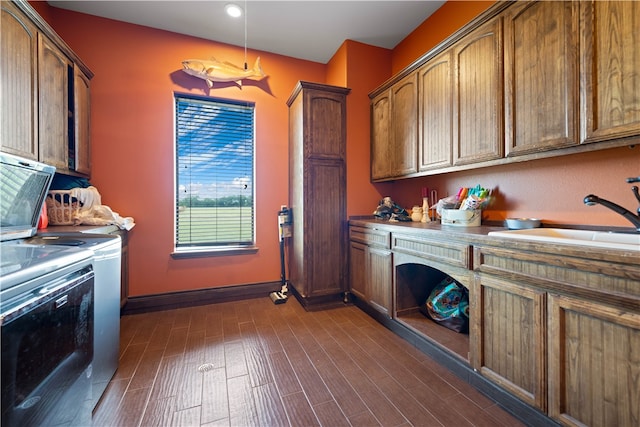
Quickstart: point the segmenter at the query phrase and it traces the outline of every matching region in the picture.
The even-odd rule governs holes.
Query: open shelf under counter
[[[426,302],[434,289],[438,286],[453,280],[467,290],[469,281],[467,274],[456,274],[457,269],[448,268],[446,272],[427,264],[427,261],[418,257],[395,257],[395,320],[425,339],[435,344],[468,365],[470,361],[469,357],[470,345],[469,333],[465,332],[460,333],[450,329],[429,318],[421,308],[426,308]]]
[[[468,333],[454,331],[438,324],[424,315],[417,308],[414,310],[407,310],[397,313],[396,320],[419,335],[443,348],[460,359],[464,362],[469,363],[469,352],[470,346]]]

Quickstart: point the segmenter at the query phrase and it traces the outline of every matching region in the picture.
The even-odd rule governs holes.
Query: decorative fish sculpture
[[[265,75],[261,68],[260,57],[258,57],[252,69],[246,69],[238,67],[228,62],[223,62],[217,61],[214,57],[210,60],[205,60],[191,59],[182,61],[183,69],[184,72],[195,77],[205,80],[209,88],[212,88],[214,82],[234,82],[241,87],[243,79],[261,80]]]

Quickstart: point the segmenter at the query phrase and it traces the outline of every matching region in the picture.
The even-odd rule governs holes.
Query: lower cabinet
[[[545,292],[490,277],[477,275],[470,296],[470,311],[476,315],[470,317],[471,365],[482,374],[532,406],[545,410],[546,405],[545,358],[546,344],[544,325],[544,308]]]
[[[539,409],[555,420],[567,426],[640,426],[640,255],[628,253],[624,257],[605,252],[565,251],[540,246],[505,246],[474,246],[475,280],[470,294],[471,330],[471,365],[482,375],[525,402]]]
[[[350,232],[351,237],[350,246],[350,288],[352,293],[378,311],[391,318],[392,286],[392,255],[391,250],[374,241],[377,240],[387,241],[388,246],[389,233],[372,231],[351,227]]]
[[[508,404],[520,408],[523,420],[531,421],[531,425],[543,425],[550,418],[565,426],[616,427],[640,427],[640,252],[554,245],[495,238],[445,229],[422,229],[409,225],[378,225],[377,221],[354,221],[349,226],[350,250],[350,292],[370,308],[388,317],[390,324],[402,326],[435,345],[429,349],[445,350],[454,370],[464,367],[477,384],[487,384],[496,396],[508,396]],[[469,335],[453,332],[427,319],[419,310],[431,290],[429,283],[439,283],[444,276],[450,276],[469,289]]]
[[[368,283],[369,287],[368,291],[368,302],[374,306],[379,311],[391,317],[392,269],[392,256],[390,251],[371,247],[367,249],[368,255],[366,259],[368,264],[366,270],[369,274]]]
[[[350,241],[350,251],[349,276],[350,292],[362,300],[366,300],[368,276],[369,276],[367,266],[367,255],[368,249],[366,245],[358,242]]]
[[[614,308],[601,304],[561,295],[548,294],[548,326],[549,350],[548,355],[549,399],[549,415],[566,425],[577,426],[640,426],[640,314]]]

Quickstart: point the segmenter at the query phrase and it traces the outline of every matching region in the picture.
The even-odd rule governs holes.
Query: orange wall
[[[637,146],[633,148],[625,147],[559,157],[430,177],[411,179],[395,184],[390,193],[399,204],[408,208],[421,202],[421,187],[436,188],[440,197],[456,193],[460,186],[470,187],[477,184],[493,189],[496,195],[492,205],[482,213],[485,220],[501,221],[508,217],[531,217],[540,218],[547,223],[629,227],[633,225],[619,215],[601,206],[586,207],[582,202],[585,196],[592,193],[623,206],[634,213],[639,206],[631,191],[631,185],[626,183],[626,178],[640,175],[640,152]]]
[[[276,217],[280,205],[288,203],[288,110],[286,102],[298,80],[324,82],[327,67],[322,64],[261,52],[247,52],[250,65],[260,54],[263,68],[268,77],[260,82],[245,81],[242,90],[233,84],[221,85],[209,91],[204,81],[181,72],[181,60],[214,57],[237,64],[245,62],[242,48],[58,9],[52,9],[53,26],[95,74],[91,89],[92,182],[101,193],[103,202],[124,216],[132,216],[137,221],[130,238],[130,295],[135,296],[239,284],[280,281],[280,269]],[[173,247],[174,148],[173,97],[175,92],[251,101],[256,103],[256,164],[257,244],[260,249],[255,255],[177,260],[170,258]]]
[[[280,275],[276,220],[276,213],[288,200],[288,111],[286,102],[298,79],[349,87],[351,91],[347,99],[348,215],[371,214],[380,197],[379,186],[369,183],[369,93],[391,75],[391,51],[346,40],[327,65],[261,52],[248,51],[249,64],[259,55],[267,78],[261,82],[245,81],[242,90],[231,84],[217,86],[209,91],[203,81],[181,72],[181,61],[190,58],[208,58],[212,56],[238,64],[244,61],[242,48],[50,7],[44,2],[31,3],[76,52],[95,74],[92,83],[92,183],[101,191],[103,202],[124,216],[132,216],[137,221],[130,238],[130,296],[136,296],[240,284],[279,281]],[[175,260],[170,257],[173,246],[173,143],[173,92],[252,101],[256,103],[256,142],[257,244],[261,250],[255,255]]]
[[[351,88],[351,92],[347,99],[347,116],[348,120],[347,133],[347,209],[348,215],[371,215],[382,195],[390,188],[390,184],[370,184],[370,115],[369,111],[370,100],[367,94],[389,78],[391,51],[349,40],[343,44],[341,49],[345,51],[347,60],[346,66],[347,86]]]
[[[459,1],[449,1],[443,5],[393,49],[392,66],[392,72],[394,75],[424,54],[490,7],[495,1]]]

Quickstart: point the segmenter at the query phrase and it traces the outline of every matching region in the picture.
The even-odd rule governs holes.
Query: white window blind
[[[254,104],[181,96],[176,96],[176,249],[181,249],[230,246],[239,247],[254,245],[255,208],[254,197]]]

